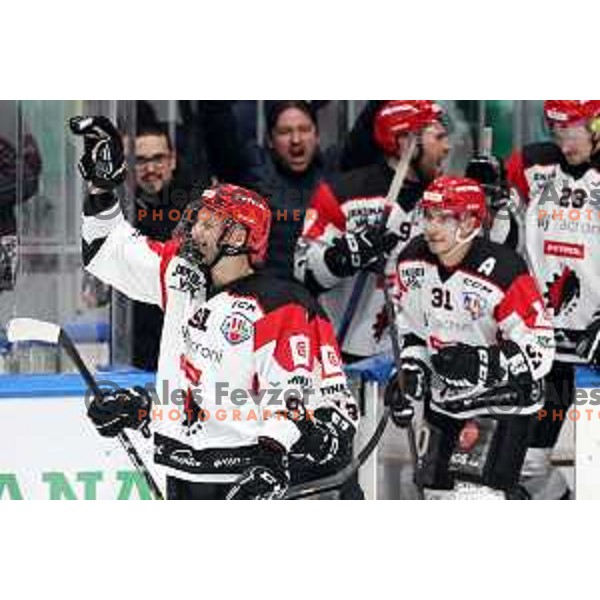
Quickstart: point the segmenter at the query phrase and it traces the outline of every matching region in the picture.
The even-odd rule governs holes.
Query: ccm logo
[[[580,244],[558,243],[560,242],[544,241],[544,254],[549,255],[579,259],[584,259],[584,247]]]

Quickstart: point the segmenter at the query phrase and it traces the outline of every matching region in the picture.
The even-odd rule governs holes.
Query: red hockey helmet
[[[405,133],[417,133],[433,123],[441,120],[444,114],[443,109],[433,101],[427,100],[392,100],[383,105],[377,113],[374,122],[374,136],[376,141],[386,154],[397,155],[399,149],[397,137]]]
[[[201,205],[220,215],[225,221],[225,225],[239,224],[246,228],[248,235],[246,245],[242,250],[248,252],[252,264],[263,262],[267,250],[271,219],[271,212],[266,200],[254,191],[238,186],[230,184],[218,184],[202,192]]]
[[[435,179],[426,190],[419,204],[422,210],[438,209],[453,213],[457,218],[465,214],[471,214],[476,217],[479,226],[487,220],[488,213],[485,194],[480,184],[473,179],[451,176],[442,176]]]
[[[546,120],[550,126],[565,127],[572,127],[578,125],[584,125],[596,117],[600,116],[600,100],[546,100],[544,103],[544,112]]]

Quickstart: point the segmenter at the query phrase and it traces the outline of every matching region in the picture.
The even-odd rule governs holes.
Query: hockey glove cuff
[[[255,465],[246,470],[236,481],[227,495],[226,500],[251,500],[278,499],[282,498],[289,486],[290,475],[289,474],[288,457],[284,447],[272,438],[259,437],[259,451]]]
[[[397,235],[391,232],[383,232],[378,228],[372,227],[363,229],[355,233],[347,233],[334,241],[334,245],[325,251],[324,260],[331,273],[338,277],[348,277],[363,269],[377,270],[381,262],[396,245],[399,239]]]

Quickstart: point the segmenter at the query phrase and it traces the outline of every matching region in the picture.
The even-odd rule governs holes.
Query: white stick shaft
[[[403,152],[402,156],[396,168],[394,176],[387,194],[386,201],[394,203],[396,201],[406,177],[412,159],[416,149],[417,142],[417,138],[415,134],[411,134],[408,142],[408,146],[405,152]]]
[[[7,327],[7,337],[10,343],[29,341],[34,341],[43,342],[51,344],[57,344],[58,342],[61,329],[58,325],[31,318],[14,318],[9,323]]]

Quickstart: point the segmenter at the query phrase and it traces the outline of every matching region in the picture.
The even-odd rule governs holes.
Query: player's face
[[[553,134],[555,142],[560,148],[568,163],[575,166],[583,163],[589,161],[593,148],[592,135],[585,126],[580,126],[576,127],[554,127]]]
[[[425,210],[423,215],[424,237],[431,252],[437,256],[443,255],[451,251],[457,243],[457,233],[459,226],[459,221],[451,212],[433,208]]]
[[[147,193],[152,194],[159,193],[165,185],[171,181],[176,164],[175,154],[169,148],[168,142],[165,136],[157,135],[145,135],[136,138],[135,143],[135,172],[137,185]]]
[[[224,227],[223,218],[218,214],[205,207],[200,209],[197,220],[192,230],[192,238],[196,244],[203,258],[207,264],[211,264],[214,259],[216,258]]]
[[[435,123],[423,130],[422,137],[422,154],[419,165],[421,172],[427,181],[431,181],[442,173],[444,162],[448,155],[450,150],[450,144],[447,129],[440,123]]]
[[[288,108],[280,114],[271,133],[270,142],[274,151],[281,161],[292,171],[296,173],[303,173],[310,167],[317,151],[319,140],[315,124],[306,113],[296,108]]]

